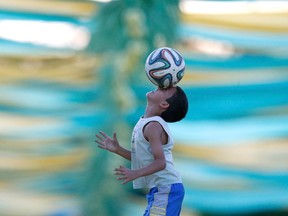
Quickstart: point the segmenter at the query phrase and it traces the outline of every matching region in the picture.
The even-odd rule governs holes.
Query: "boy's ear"
[[[163,109],[167,109],[169,107],[169,103],[165,101],[165,102],[160,103],[160,107]]]

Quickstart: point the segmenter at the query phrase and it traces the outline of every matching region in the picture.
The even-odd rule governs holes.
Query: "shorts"
[[[175,183],[177,184],[173,184],[165,186],[152,187],[146,197],[148,202],[148,203],[147,207],[143,216],[179,216],[181,211],[182,203],[184,198],[185,190],[184,192],[184,187],[182,183]]]

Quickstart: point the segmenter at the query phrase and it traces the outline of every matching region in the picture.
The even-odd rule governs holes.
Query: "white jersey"
[[[140,169],[149,165],[155,160],[151,151],[150,143],[146,140],[144,136],[143,131],[144,126],[148,124],[149,122],[154,121],[159,122],[167,134],[168,136],[168,140],[167,144],[163,145],[163,149],[166,161],[166,167],[162,170],[147,176],[141,177],[133,181],[133,188],[136,189],[145,188],[149,188],[177,183],[183,183],[179,174],[175,169],[173,163],[173,159],[171,150],[172,150],[174,143],[168,126],[166,122],[162,118],[158,116],[147,118],[140,118],[140,119],[135,126],[132,135],[131,146],[132,144],[131,155],[131,160],[132,170]]]

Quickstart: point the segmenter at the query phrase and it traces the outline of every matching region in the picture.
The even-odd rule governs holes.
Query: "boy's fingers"
[[[131,180],[126,180],[121,183],[121,184],[125,184]]]
[[[95,142],[96,142],[101,145],[104,145],[102,141],[95,140]]]
[[[113,139],[116,140],[117,140],[117,136],[115,131],[113,134]]]
[[[106,147],[105,146],[100,144],[100,145],[97,146],[102,149],[106,149]]]
[[[122,173],[125,169],[125,167],[121,166],[119,168],[115,168],[114,172],[115,171],[122,171]]]
[[[103,137],[102,137],[97,134],[96,133],[96,137],[100,140],[103,141]]]
[[[100,134],[105,138],[107,138],[107,136],[104,132],[100,131]]]
[[[118,175],[126,175],[122,172],[116,172],[113,174]]]
[[[123,177],[118,177],[117,180],[125,180],[127,178]]]

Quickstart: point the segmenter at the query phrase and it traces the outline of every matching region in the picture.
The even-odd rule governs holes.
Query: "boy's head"
[[[188,100],[186,95],[184,91],[178,86],[176,86],[176,90],[172,96],[166,99],[166,100],[169,105],[167,109],[160,114],[160,118],[161,117],[167,122],[176,122],[181,120],[186,116],[188,109]]]

